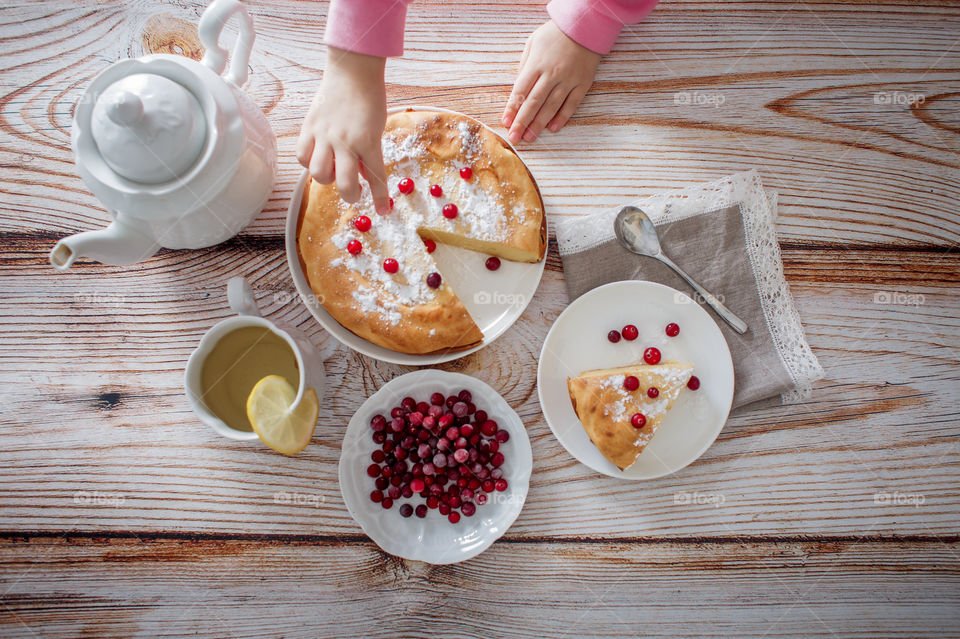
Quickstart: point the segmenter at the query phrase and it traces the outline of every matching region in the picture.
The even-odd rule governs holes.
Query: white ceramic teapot
[[[50,253],[50,263],[59,270],[67,270],[78,257],[88,257],[109,265],[128,265],[148,258],[161,247],[174,249],[207,247],[225,241],[243,229],[261,211],[273,189],[276,160],[276,139],[265,116],[240,87],[245,83],[254,37],[252,21],[239,0],[213,0],[201,17],[197,34],[206,51],[200,63],[180,55],[159,54],[120,61],[101,72],[91,83],[77,105],[72,128],[72,145],[77,167],[86,185],[106,206],[114,220],[107,228],[73,235],[58,242]],[[227,74],[222,76],[229,54],[217,43],[226,22],[237,14],[240,29]]]

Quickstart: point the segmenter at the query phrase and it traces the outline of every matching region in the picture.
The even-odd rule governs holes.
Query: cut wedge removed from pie
[[[635,462],[661,424],[693,373],[693,365],[688,363],[664,362],[657,365],[640,364],[617,368],[585,371],[575,378],[568,378],[568,391],[575,411],[589,437],[605,457],[623,471]],[[632,383],[624,384],[630,376],[639,380],[635,390],[627,390]],[[657,389],[655,393],[649,392],[652,387]]]

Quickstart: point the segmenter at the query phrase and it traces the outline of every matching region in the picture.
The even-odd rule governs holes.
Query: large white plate
[[[538,366],[538,392],[542,410],[554,435],[576,459],[600,473],[623,479],[650,479],[676,472],[701,456],[716,439],[727,419],[732,402],[734,383],[733,365],[727,342],[712,317],[686,294],[657,283],[642,281],[622,281],[601,286],[579,297],[558,317],[545,339]],[[604,457],[590,440],[572,407],[566,380],[587,370],[623,366],[642,361],[642,352],[649,346],[660,348],[663,359],[693,363],[701,385],[698,391],[684,390],[647,446],[633,465],[623,472]],[[619,330],[628,323],[637,326],[640,334],[635,341],[608,342],[606,335],[612,329]],[[664,334],[665,325],[675,321],[680,327],[680,334],[672,339]]]
[[[403,375],[390,381],[364,403],[351,419],[345,434],[339,465],[339,483],[347,509],[368,536],[385,551],[400,557],[437,564],[455,563],[474,557],[503,535],[516,519],[525,501],[532,469],[532,451],[525,428],[519,417],[500,395],[484,382],[466,375],[435,370],[422,370]],[[375,483],[365,472],[371,461],[370,455],[378,446],[372,440],[371,418],[377,414],[389,415],[390,409],[408,395],[425,402],[434,391],[449,396],[465,388],[472,393],[474,403],[511,434],[510,439],[500,447],[506,459],[502,468],[508,484],[507,491],[490,493],[488,503],[477,507],[475,515],[463,518],[456,524],[452,524],[435,510],[430,510],[426,518],[402,517],[397,510],[402,503],[421,503],[420,498],[396,500],[393,508],[386,510],[369,498]]]
[[[304,170],[295,188],[288,210],[285,233],[287,257],[293,280],[300,296],[318,322],[341,342],[358,352],[386,362],[410,365],[432,365],[456,359],[477,351],[501,336],[521,315],[536,292],[545,266],[545,258],[534,264],[520,263],[503,260],[500,269],[492,272],[485,268],[486,254],[439,244],[433,256],[445,281],[451,285],[484,335],[481,344],[469,349],[443,352],[425,355],[412,355],[387,349],[363,339],[342,326],[317,302],[301,267],[296,247],[296,230],[301,200],[309,172]],[[389,109],[390,113],[408,109],[456,112],[436,107],[420,106]]]

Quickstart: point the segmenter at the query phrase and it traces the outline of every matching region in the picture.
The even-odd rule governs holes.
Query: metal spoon
[[[663,253],[654,225],[644,212],[634,206],[626,206],[619,211],[614,224],[615,234],[620,243],[631,252],[657,259],[671,268],[689,284],[739,335],[748,331],[748,325],[730,310],[713,295],[694,280]]]

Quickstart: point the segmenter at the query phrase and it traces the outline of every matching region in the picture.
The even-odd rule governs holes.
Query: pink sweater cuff
[[[657,3],[657,0],[551,0],[547,6],[547,10],[552,20],[567,36],[583,46],[597,53],[604,54],[609,52],[624,25],[638,22],[650,12]]]
[[[407,6],[411,0],[331,0],[327,20],[324,41],[329,46],[357,53],[380,57],[390,57],[403,55],[403,37]]]

